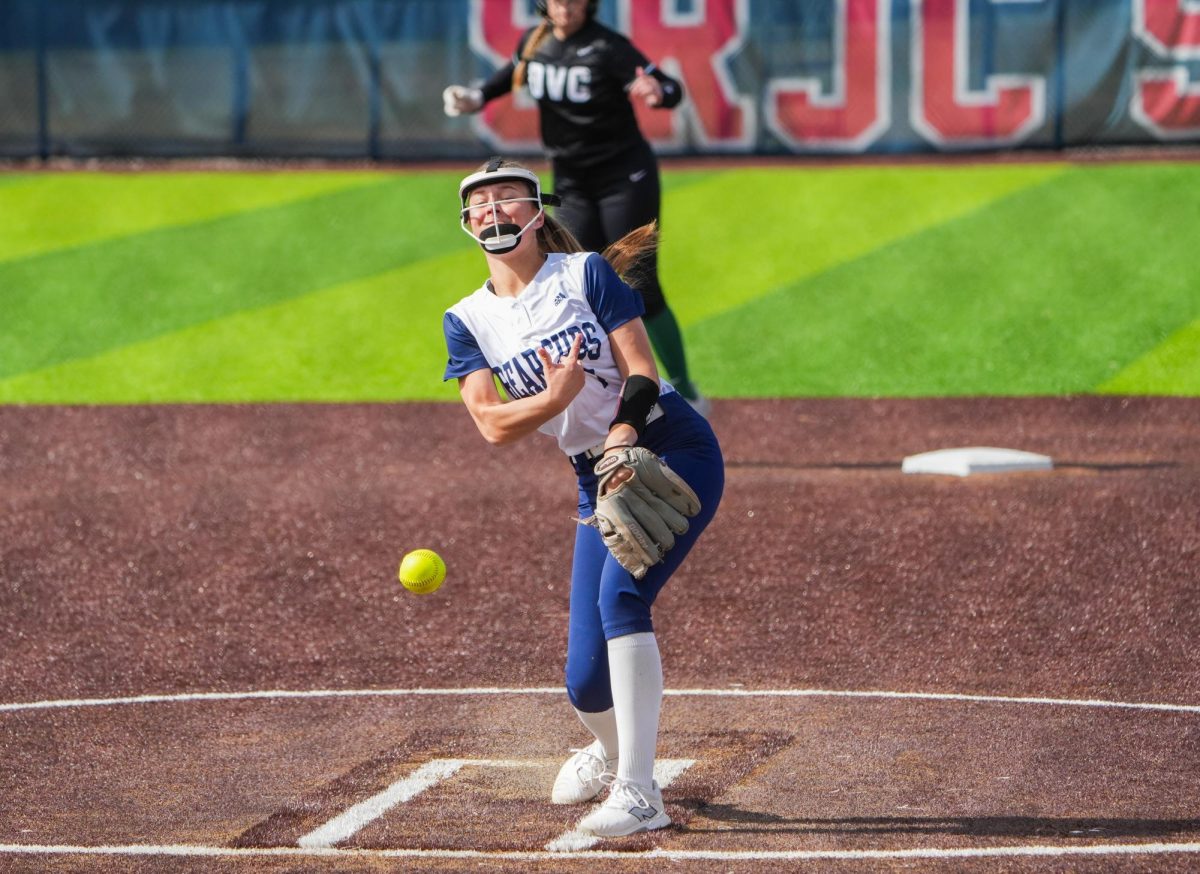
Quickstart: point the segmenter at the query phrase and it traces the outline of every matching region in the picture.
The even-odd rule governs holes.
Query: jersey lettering
[[[987,76],[984,90],[971,90],[969,86],[970,0],[911,0],[913,13],[911,124],[930,142],[939,147],[967,147],[1010,145],[1019,142],[1043,124],[1045,119],[1044,77],[1007,74]],[[1043,2],[1039,0],[990,0],[990,2]]]
[[[562,102],[565,96],[567,69],[551,65],[545,67],[546,90],[544,95],[556,102]],[[542,96],[534,94],[535,97]]]
[[[491,369],[504,386],[506,391],[511,398],[523,397],[524,395],[517,387],[513,377],[513,363],[510,361]]]
[[[782,140],[797,149],[815,147],[856,152],[864,151],[884,133],[890,124],[890,48],[891,0],[837,0],[833,36],[833,66],[829,93],[824,93],[821,81],[816,78],[777,79],[768,81],[766,88],[767,125]]]
[[[609,384],[608,381],[594,370],[586,367],[582,369],[587,373],[596,378],[603,387],[607,388]]]
[[[519,376],[527,394],[536,394],[544,388],[545,384],[540,372],[540,365],[537,361],[535,355],[532,364],[524,353],[519,357],[513,360],[514,368]],[[524,366],[521,360],[524,359]]]
[[[559,332],[554,335],[541,341],[541,346],[547,350],[552,356],[560,356],[564,355],[570,350],[565,335],[566,332]]]
[[[573,103],[584,103],[591,99],[590,85],[591,81],[591,70],[586,67],[574,66],[568,69],[567,90],[567,100]]]
[[[571,103],[586,103],[590,98],[591,71],[588,67],[576,66],[566,68],[532,61],[527,65],[527,83],[530,95],[536,99],[547,98],[556,102],[563,102],[564,98]]]
[[[1190,139],[1200,133],[1200,84],[1190,83],[1188,67],[1183,63],[1171,67],[1144,69],[1136,74],[1136,93],[1131,106],[1131,114],[1135,121],[1158,139]],[[1200,4],[1193,0],[1133,0],[1133,29],[1137,38],[1161,56],[1180,61],[1193,61],[1200,58]]]
[[[545,95],[546,89],[545,85],[546,73],[546,69],[545,65],[535,62],[531,62],[527,65],[526,72],[526,85],[531,96],[536,99],[540,99]]]
[[[580,349],[585,350],[587,357],[591,360],[596,360],[600,358],[601,343],[598,336],[599,330],[598,326],[590,322],[585,322],[582,326],[585,339]]]
[[[544,368],[537,354],[537,348],[543,348],[554,358],[560,358],[569,352],[575,336],[580,335],[584,337],[580,347],[581,357],[593,360],[599,359],[601,348],[599,327],[591,322],[585,322],[581,325],[572,325],[541,340],[537,347],[524,349],[517,355],[500,365],[492,368],[492,372],[499,379],[508,395],[513,398],[527,397],[542,391],[546,388]],[[607,385],[595,372],[588,370],[595,376]]]

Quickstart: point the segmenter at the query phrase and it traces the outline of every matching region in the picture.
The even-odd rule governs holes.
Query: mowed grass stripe
[[[12,178],[6,186],[0,176],[0,262],[166,227],[175,227],[247,210],[252,210],[381,181],[381,173],[240,173],[222,174],[200,173],[97,174],[83,173],[29,175]]]
[[[817,275],[895,241],[970,213],[1013,193],[1053,179],[1065,171],[1064,164],[934,167],[861,167],[790,169],[762,168],[708,175],[694,184],[676,189],[664,201],[661,270],[667,297],[681,322],[685,325],[725,312],[804,278]]]
[[[267,306],[241,312],[88,358],[0,381],[0,403],[104,403],[298,401],[380,401],[402,399],[454,399],[457,386],[441,382],[447,355],[441,331],[443,309],[473,289],[461,286],[463,273],[473,271],[481,282],[479,254],[464,237],[462,250]]]
[[[1067,167],[1055,165],[668,172],[663,269],[668,296],[686,327],[694,370],[706,392],[727,396],[810,394],[1010,394],[1102,391],[1193,394],[1197,301],[1186,245],[1194,219],[1177,193],[1196,185],[1195,164]],[[439,381],[444,355],[439,327],[442,309],[478,285],[486,269],[478,250],[455,227],[453,192],[461,171],[381,177],[376,185],[0,265],[0,376],[0,402],[145,402],[183,400],[355,400],[454,397]]]
[[[1188,265],[1194,262],[1194,206],[1179,194],[1200,184],[1200,165],[1148,164],[1080,167],[955,221],[930,230],[693,327],[687,334],[697,376],[706,390],[718,396],[869,396],[1050,394],[1091,392],[1200,313],[1200,290]]]
[[[0,305],[7,317],[0,325],[0,377],[41,369],[249,309],[268,305],[329,286],[378,273],[461,245],[463,238],[455,223],[452,193],[448,199],[445,174],[408,176],[190,226],[152,232],[48,255],[0,264]],[[444,220],[429,220],[436,206],[438,216],[450,215]]]
[[[1098,387],[1098,393],[1115,394],[1145,394],[1191,396],[1200,395],[1200,318],[1178,331],[1148,353],[1130,364]]]

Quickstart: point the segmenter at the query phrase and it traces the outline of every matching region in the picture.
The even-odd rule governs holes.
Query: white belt
[[[584,451],[581,455],[588,460],[599,458],[604,454],[604,441],[595,446]],[[646,425],[660,418],[664,415],[664,411],[658,403],[654,404],[646,418]]]

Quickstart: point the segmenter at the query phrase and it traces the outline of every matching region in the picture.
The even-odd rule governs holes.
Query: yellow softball
[[[446,573],[446,566],[442,558],[434,551],[427,549],[417,549],[406,554],[402,559],[398,573],[398,579],[406,589],[417,594],[427,594],[436,591],[444,581]]]

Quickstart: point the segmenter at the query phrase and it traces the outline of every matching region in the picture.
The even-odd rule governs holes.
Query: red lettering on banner
[[[754,101],[740,97],[727,69],[727,59],[744,43],[749,27],[748,0],[707,0],[695,4],[697,11],[689,13],[673,13],[671,0],[620,0],[618,17],[630,39],[651,61],[682,81],[686,94],[684,103],[672,112],[651,109],[640,104],[637,108],[639,123],[645,135],[656,144],[681,144],[680,121],[688,117],[692,122],[697,140],[708,148],[751,148],[755,138]]]
[[[1163,139],[1190,138],[1200,133],[1200,85],[1189,88],[1186,69],[1179,67],[1163,73],[1146,72],[1139,74],[1137,101],[1133,115],[1147,129]]]
[[[471,0],[469,16],[470,40],[472,49],[499,67],[506,65],[512,58],[521,35],[540,20],[539,16],[529,14],[524,0]],[[491,101],[472,122],[477,135],[497,149],[536,151],[540,146],[537,106],[524,87],[513,92],[510,99]]]
[[[1131,108],[1131,115],[1141,126],[1160,139],[1190,138],[1200,133],[1200,86],[1189,86],[1188,68],[1182,64],[1165,69],[1140,71],[1136,77],[1136,92]],[[1133,29],[1138,38],[1160,55],[1179,60],[1192,60],[1200,58],[1200,3],[1195,0],[1134,0]]]
[[[834,38],[833,94],[821,95],[821,81],[815,78],[777,79],[766,83],[767,126],[782,140],[795,148],[811,147],[864,151],[883,134],[890,124],[890,46],[891,0],[837,0],[836,23]]]
[[[754,100],[739,97],[726,68],[727,57],[740,47],[748,31],[748,0],[705,0],[697,13],[671,14],[670,1],[618,0],[619,29],[652,61],[683,82],[686,95],[683,105],[672,111],[654,110],[641,105],[635,107],[643,133],[658,145],[683,145],[683,119],[691,119],[697,140],[707,148],[752,148],[755,139]],[[540,20],[528,12],[530,5],[524,0],[471,0],[469,23],[472,49],[499,67],[509,62],[523,32]],[[537,105],[523,88],[514,92],[511,100],[492,101],[473,122],[477,136],[499,149],[535,150],[540,147]]]
[[[1045,118],[1044,79],[1038,76],[988,75],[984,91],[972,91],[969,87],[969,0],[911,0],[913,5],[912,88],[912,124],[929,141],[940,146],[992,146],[1016,143],[1042,124]]]
[[[1179,58],[1200,58],[1200,3],[1195,0],[1134,0],[1134,22],[1135,32],[1141,40],[1161,54]]]

